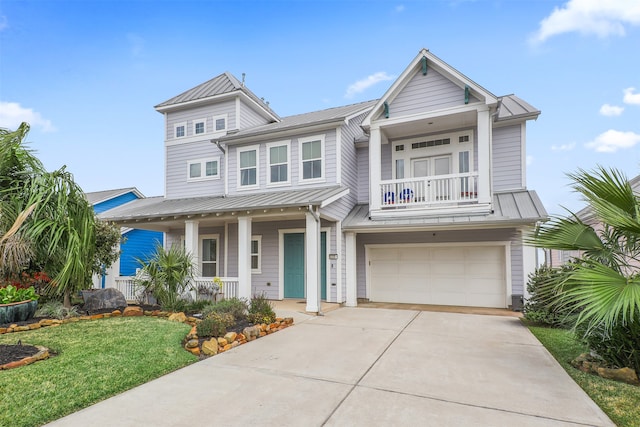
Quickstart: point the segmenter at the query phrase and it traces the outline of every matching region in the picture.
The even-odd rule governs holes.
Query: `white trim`
[[[343,257],[342,244],[343,240],[342,231],[342,221],[336,221],[335,227],[336,231],[336,253],[338,258],[336,262],[336,303],[344,303],[343,294],[343,279],[342,275],[343,265],[344,260]],[[329,259],[328,262],[332,262]]]
[[[220,179],[220,156],[205,158],[201,159],[187,160],[187,181],[190,182],[204,181],[207,180]],[[210,162],[217,162],[217,174],[213,175],[206,176],[206,164]],[[190,169],[192,164],[200,164],[201,170],[201,175],[197,177],[190,177]]]
[[[247,146],[243,147],[239,147],[236,149],[237,165],[237,182],[236,189],[239,191],[259,188],[260,184],[260,145],[255,145]],[[241,153],[250,151],[256,151],[256,163],[255,167],[256,171],[256,183],[252,185],[241,186]]]
[[[291,155],[291,140],[283,140],[268,143],[264,145],[266,145],[267,158],[266,163],[266,187],[272,187],[287,186],[291,185],[291,170],[292,166]],[[271,148],[276,147],[280,147],[282,146],[286,146],[286,150],[287,160],[286,164],[287,168],[287,177],[286,181],[271,182]],[[279,163],[276,165],[281,165],[284,163]]]
[[[225,221],[224,226],[224,270],[223,272],[224,276],[229,276],[228,273],[228,258],[229,250],[228,252],[229,232],[228,223],[229,222]]]
[[[336,184],[341,186],[342,172],[342,140],[341,142],[342,134],[342,128],[337,126],[336,131],[336,141],[335,145],[336,157]]]
[[[220,255],[219,257],[220,249],[220,234],[203,234],[199,235],[198,242],[198,254],[199,252],[198,263],[199,277],[211,277],[220,276]],[[202,247],[204,239],[209,239],[216,240],[216,259],[215,263],[216,267],[216,274],[213,276],[203,276],[203,260]],[[207,261],[207,263],[211,263],[211,261]]]
[[[241,106],[240,96],[236,96],[235,101],[235,129],[240,129],[241,127]]]
[[[216,133],[225,132],[229,129],[228,122],[228,114],[224,114],[216,115],[212,116],[212,133]],[[224,128],[222,129],[217,129],[216,126],[216,120],[220,120],[218,119],[224,119]]]
[[[187,122],[185,121],[186,122],[175,123],[173,126],[173,138],[171,139],[183,139],[187,137]],[[184,132],[183,136],[177,136],[177,128],[180,127],[184,127],[183,132]]]
[[[347,188],[335,195],[326,199],[321,202],[319,208],[323,208],[338,200],[347,195],[350,193],[350,190],[351,189]]]
[[[325,167],[326,162],[325,147],[325,134],[321,134],[308,137],[300,138],[298,140],[298,165],[299,171],[298,180],[299,184],[326,182]],[[313,142],[315,141],[320,141],[321,147],[320,159],[321,163],[321,177],[304,179],[303,162],[318,160],[317,158],[311,159],[303,160],[303,144]]]
[[[504,309],[510,305],[510,300],[512,292],[511,263],[511,241],[482,241],[480,242],[454,242],[432,243],[403,243],[381,244],[364,244],[365,254],[365,277],[366,297],[371,299],[371,274],[370,255],[369,253],[370,249],[412,248],[413,247],[492,247],[497,247],[504,246],[505,256],[505,294]]]
[[[521,127],[521,136],[520,134],[521,142],[521,174],[522,172],[521,181],[521,188],[526,189],[527,187],[526,179],[527,165],[526,142],[526,122],[522,122]]]
[[[192,136],[201,136],[207,134],[207,122],[206,118],[198,118],[200,119],[196,119],[192,120]],[[197,133],[196,131],[196,127],[198,123],[203,123],[203,132]]]
[[[345,306],[352,307],[357,306],[357,248],[356,233],[352,232],[345,232],[345,264],[346,272],[345,295]],[[365,270],[365,283],[366,281],[366,272]]]
[[[254,255],[253,253],[252,248],[253,241],[257,241],[258,243],[258,250],[257,254],[258,260],[258,265],[257,269],[251,269],[252,274],[261,274],[262,272],[261,268],[262,262],[262,235],[255,235],[251,236],[251,242],[250,252],[252,260]]]

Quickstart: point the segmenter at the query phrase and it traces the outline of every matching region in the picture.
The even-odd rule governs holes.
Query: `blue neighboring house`
[[[113,287],[117,277],[126,277],[135,275],[136,271],[139,266],[138,259],[145,259],[152,253],[158,244],[162,245],[164,240],[164,232],[122,227],[121,232],[124,243],[121,244],[121,257],[101,276],[93,276],[94,288],[100,288]],[[95,212],[99,215],[117,207],[124,205],[135,200],[145,199],[144,195],[135,187],[86,193],[87,199],[93,206]]]

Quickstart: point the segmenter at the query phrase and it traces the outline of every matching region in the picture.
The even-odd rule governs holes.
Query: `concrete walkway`
[[[512,317],[367,308],[339,308],[316,318],[295,311],[297,325],[175,372],[54,422],[50,426],[131,426],[144,425],[167,426],[205,425],[226,426],[389,426],[586,426],[614,426],[607,417],[570,378],[518,319]]]

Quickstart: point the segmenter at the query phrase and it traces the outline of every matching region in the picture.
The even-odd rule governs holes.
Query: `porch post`
[[[523,241],[526,236],[533,233],[533,227],[526,227],[521,230],[520,238],[521,237],[522,250],[523,270],[523,293],[525,300],[528,300],[530,296],[527,290],[527,284],[529,275],[533,273],[537,267],[537,248],[533,246],[525,244]]]
[[[192,263],[196,270],[198,276],[201,275],[199,259],[199,222],[194,220],[185,220],[185,248],[187,252],[191,255],[192,259]]]
[[[305,271],[306,293],[306,312],[320,312],[320,251],[321,247],[320,230],[320,224],[312,212],[305,212],[306,223],[305,240]]]
[[[357,261],[356,238],[356,234],[352,232],[345,233],[346,241],[346,252],[345,256],[346,260],[346,300],[345,305],[349,307],[353,307],[357,306]]]
[[[370,129],[369,146],[369,181],[370,185],[369,192],[369,199],[370,211],[378,210],[381,206],[380,186],[381,178],[381,132],[379,128],[372,128]]]
[[[238,279],[239,283],[238,296],[241,298],[251,299],[251,244],[252,222],[252,218],[247,216],[238,217]]]
[[[478,203],[491,203],[491,155],[492,133],[491,117],[489,107],[484,110],[479,110],[477,113],[478,151]]]

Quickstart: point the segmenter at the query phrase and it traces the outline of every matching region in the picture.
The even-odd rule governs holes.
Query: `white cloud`
[[[405,6],[403,5],[399,5],[395,7],[395,11],[399,13],[403,12],[405,10]]]
[[[607,104],[603,104],[605,105],[602,105],[599,111],[601,115],[610,117],[615,116],[620,116],[624,110],[624,107],[614,106]]]
[[[640,142],[640,134],[632,132],[625,132],[614,130],[609,130],[599,135],[592,141],[584,145],[585,146],[598,152],[612,153],[617,151],[620,149],[625,149],[633,147]]]
[[[27,122],[33,127],[40,127],[43,132],[55,132],[56,130],[51,121],[42,117],[40,113],[36,112],[29,108],[24,108],[18,103],[0,101],[0,127],[14,130],[23,122]]]
[[[570,151],[574,149],[577,143],[573,142],[572,143],[564,144],[558,146],[556,145],[552,145],[551,148],[552,151],[562,151],[560,152],[566,151]]]
[[[602,39],[612,35],[624,36],[626,32],[624,27],[640,25],[640,2],[627,0],[570,0],[562,7],[556,7],[551,14],[541,21],[539,29],[529,40],[533,43],[541,43],[553,36],[565,33],[577,32],[583,35],[594,34]]]
[[[623,102],[627,104],[638,105],[640,105],[640,93],[633,93],[637,90],[633,87],[629,87],[631,88],[624,89],[624,95]]]
[[[389,75],[385,72],[377,72],[362,79],[350,85],[347,89],[345,96],[345,98],[351,98],[355,95],[364,91],[370,87],[378,83],[383,81],[387,81],[395,79],[395,76]]]
[[[534,161],[534,157],[531,155],[527,155],[526,158],[526,165],[531,165]]]

